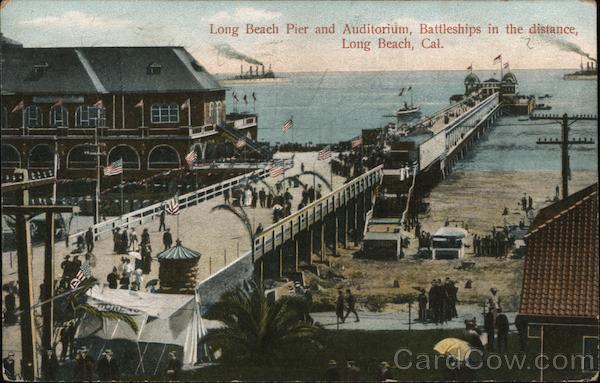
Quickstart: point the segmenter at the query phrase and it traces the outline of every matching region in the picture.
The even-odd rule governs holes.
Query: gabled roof
[[[595,184],[570,196],[566,200],[558,202],[541,210],[531,226],[527,237],[527,255],[525,260],[520,311],[520,315],[562,318],[597,318],[599,314],[599,279],[597,192],[599,185]]]
[[[201,66],[183,47],[102,47],[46,48],[15,48],[2,44],[3,61],[2,66],[2,94],[67,94],[138,93],[194,92],[218,89],[222,89],[218,81]],[[160,67],[159,73],[150,73],[147,68],[152,64]],[[44,67],[36,72],[35,65]]]

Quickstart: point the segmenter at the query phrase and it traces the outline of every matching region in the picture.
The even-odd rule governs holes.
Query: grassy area
[[[330,359],[336,360],[342,374],[346,359],[353,359],[361,370],[361,378],[365,380],[377,380],[378,363],[385,360],[393,367],[392,371],[395,378],[401,381],[446,381],[451,379],[462,380],[530,381],[539,379],[539,371],[535,368],[534,361],[537,346],[532,344],[530,353],[526,354],[525,368],[519,370],[515,368],[509,369],[504,363],[499,369],[494,369],[497,363],[496,356],[489,360],[492,366],[483,368],[473,373],[456,375],[447,369],[444,359],[439,359],[437,369],[434,364],[435,352],[431,349],[439,340],[449,337],[462,337],[462,330],[432,330],[425,331],[324,331],[319,340],[321,347],[312,344],[296,345],[287,349],[267,364],[260,365],[236,362],[222,364],[182,373],[181,380],[196,381],[230,381],[234,380],[253,381],[314,381],[322,379]],[[407,349],[412,351],[412,367],[404,370],[394,367],[394,356],[399,349]],[[549,369],[544,376],[544,380],[559,380],[577,376],[572,373],[563,373]],[[518,335],[510,336],[509,346],[512,351],[507,357],[524,355],[518,352]],[[424,366],[423,357],[416,354],[428,355],[431,369],[420,369]],[[135,377],[135,379],[161,380],[160,376],[152,377]],[[399,360],[402,365],[407,365],[410,359],[402,356]],[[547,350],[552,359],[553,350]]]

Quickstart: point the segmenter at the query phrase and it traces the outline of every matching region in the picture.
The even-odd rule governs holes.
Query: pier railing
[[[284,218],[268,227],[261,233],[254,238],[254,250],[255,258],[262,256],[293,237],[297,233],[308,228],[311,224],[323,220],[326,215],[347,204],[350,200],[366,190],[368,188],[381,183],[383,176],[383,165],[374,168],[332,191],[328,194],[287,217]]]
[[[233,189],[235,187],[248,181],[250,177],[256,176],[262,179],[266,178],[270,176],[270,170],[265,166],[264,168],[235,177],[179,196],[177,197],[180,209],[195,205],[222,195],[224,191]],[[103,235],[110,233],[116,228],[127,228],[138,225],[141,225],[154,219],[155,216],[159,216],[166,203],[172,199],[168,199],[117,217],[112,218],[91,226],[94,233],[95,238],[99,238]],[[85,230],[69,235],[69,242],[73,244],[79,235],[84,235],[87,230]],[[282,160],[284,170],[293,167],[293,160]]]

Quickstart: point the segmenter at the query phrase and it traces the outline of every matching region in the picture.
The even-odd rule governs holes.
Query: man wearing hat
[[[175,351],[171,351],[170,353],[169,351],[169,359],[167,363],[166,373],[167,379],[167,380],[172,381],[176,381],[178,380],[178,376],[182,367],[182,363],[177,358],[176,352]]]
[[[111,349],[106,349],[101,357],[98,362],[97,371],[100,381],[118,381],[120,376],[117,360],[113,357],[113,353]]]
[[[9,352],[7,357],[3,359],[3,365],[4,375],[5,375],[7,379],[12,381],[16,380],[15,367],[14,353],[13,352]]]
[[[347,364],[346,369],[346,376],[345,380],[351,382],[356,382],[360,381],[360,369],[357,365],[356,367],[355,361],[351,360],[349,360],[345,363]]]
[[[390,368],[389,364],[385,361],[382,361],[379,366],[378,379],[378,381],[384,381],[393,380],[393,377]]]
[[[87,349],[84,345],[80,350],[79,348],[77,355],[75,359],[76,364],[75,365],[76,370],[75,376],[78,381],[83,382],[88,381],[92,381],[94,372],[95,365],[95,361],[91,355],[90,356]]]
[[[339,372],[337,368],[337,364],[335,360],[330,360],[328,364],[328,367],[323,377],[323,381],[327,382],[340,381],[341,377]]]
[[[42,365],[42,376],[45,381],[54,381],[58,380],[57,376],[59,367],[58,361],[54,351],[52,348],[47,348],[45,352],[42,356],[41,367]]]

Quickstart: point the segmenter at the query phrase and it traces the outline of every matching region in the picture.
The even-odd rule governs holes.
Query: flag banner
[[[353,149],[362,145],[362,136],[358,136],[351,140],[351,145]]]
[[[293,125],[293,121],[291,118],[285,122],[282,127],[282,130],[285,134],[289,129],[293,128],[294,124]]]
[[[244,147],[246,144],[246,138],[244,137],[240,137],[235,144],[236,148],[240,149]]]
[[[24,108],[24,102],[22,99],[11,111],[11,113],[17,112],[17,111],[25,109]]]
[[[252,96],[253,100],[254,101],[258,100],[256,98],[255,92],[252,92]]]
[[[412,86],[409,86],[407,90],[407,91],[411,91],[412,90]]]
[[[404,89],[406,88],[402,88],[399,93],[399,96],[402,96],[404,92]]]
[[[107,176],[111,176],[121,174],[123,173],[123,162],[122,158],[118,160],[109,165],[104,168],[104,175]]]
[[[502,54],[498,55],[498,56],[494,58],[493,63],[494,64],[500,63],[502,58],[501,55]]]
[[[232,95],[233,98],[235,102],[239,102],[239,100],[236,94],[235,95],[235,91]]]
[[[246,105],[248,103],[247,99],[247,95],[246,94],[243,96],[243,100],[245,103]]]
[[[331,158],[332,152],[331,154],[330,146],[328,145],[320,151],[318,153],[318,160],[325,160]]]
[[[61,98],[57,100],[52,106],[52,108],[57,107],[58,107],[62,106],[64,101],[63,102],[63,98]]]
[[[186,155],[185,159],[188,164],[191,168],[196,161],[197,159],[197,154],[195,150],[192,150],[191,152]]]
[[[104,107],[103,102],[102,100],[98,100],[93,106],[96,108],[102,108]]]
[[[167,204],[165,209],[168,215],[179,215],[180,207],[179,209],[179,204],[176,197],[173,197]]]
[[[278,166],[277,166],[270,169],[270,176],[274,178],[279,176],[284,174],[284,170],[282,167]]]
[[[505,68],[503,69],[508,69],[509,68],[509,64],[507,61],[506,63],[504,63],[503,67]]]
[[[142,98],[134,107],[135,108],[143,108],[144,104],[144,102]]]
[[[190,99],[188,98],[181,106],[181,110],[184,110],[190,107]]]
[[[473,66],[472,68],[472,65],[471,65],[467,67],[467,70],[472,70]]]
[[[72,289],[76,289],[84,280],[92,276],[91,271],[89,264],[86,262],[81,265],[80,269],[74,278],[70,281],[70,286]]]

